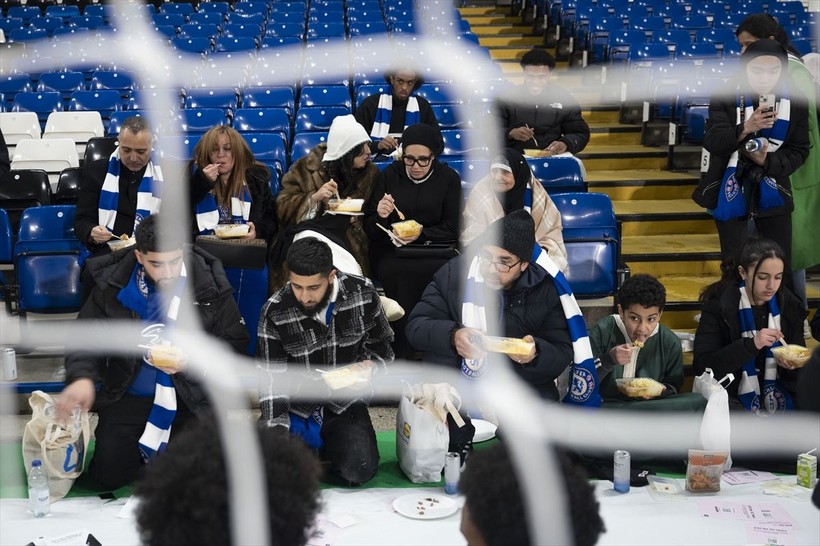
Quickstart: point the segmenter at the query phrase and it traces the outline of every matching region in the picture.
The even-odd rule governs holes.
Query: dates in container
[[[695,493],[699,493],[720,492],[720,484],[725,464],[728,457],[728,452],[707,451],[690,449],[688,453],[688,460],[686,478],[686,490]]]

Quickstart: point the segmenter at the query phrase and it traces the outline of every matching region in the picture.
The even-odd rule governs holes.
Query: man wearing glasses
[[[529,149],[545,150],[554,155],[565,153],[577,154],[583,150],[589,141],[590,135],[589,127],[582,117],[580,107],[568,91],[556,85],[550,83],[550,76],[556,65],[554,58],[544,49],[535,48],[525,54],[521,59],[520,64],[523,70],[524,82],[511,97],[499,100],[496,106],[500,125],[504,133],[504,141],[507,146],[522,151]]]
[[[391,87],[391,93],[374,94],[368,97],[357,107],[355,114],[356,119],[369,133],[373,142],[373,148],[382,154],[388,155],[399,146],[404,129],[419,122],[439,129],[439,125],[429,102],[422,97],[412,95],[422,86],[423,80],[419,74],[410,68],[402,67],[385,74],[385,80]]]
[[[473,251],[452,260],[439,270],[410,315],[406,332],[410,343],[423,353],[425,361],[459,367],[467,377],[492,376],[492,363],[485,362],[485,336],[491,335],[522,339],[532,344],[529,353],[501,356],[512,366],[514,371],[543,398],[558,401],[559,395],[554,381],[571,363],[573,356],[572,342],[562,305],[552,277],[539,265],[531,261],[535,242],[533,218],[522,208],[489,225],[486,237],[473,245]],[[500,313],[497,332],[489,332],[476,325],[487,323],[485,311]]]

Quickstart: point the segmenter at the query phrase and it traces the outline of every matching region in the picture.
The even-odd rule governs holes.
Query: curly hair
[[[167,451],[148,466],[144,477],[136,484],[135,493],[141,500],[136,516],[141,542],[149,546],[199,544],[231,544],[228,486],[223,452],[216,424],[209,419],[192,424],[171,441]],[[272,544],[300,546],[305,544],[319,506],[318,488],[319,464],[302,442],[294,441],[275,429],[262,429],[260,435],[268,499],[266,510]]]
[[[472,519],[488,546],[504,546],[511,544],[526,546],[532,544],[526,519],[525,507],[514,468],[504,444],[497,444],[486,450],[475,452],[468,462],[467,467],[458,484]],[[562,451],[556,453],[560,466],[560,472],[565,481],[575,546],[592,546],[596,543],[600,534],[606,530],[599,512],[599,504],[595,497],[594,488],[589,482],[583,470],[572,462]]]
[[[665,306],[666,298],[666,291],[664,285],[653,276],[646,274],[636,274],[628,278],[619,289],[618,294],[618,302],[624,311],[634,304],[638,304],[645,308],[657,306],[661,312]]]
[[[520,65],[522,68],[528,66],[547,66],[550,70],[554,70],[556,66],[556,62],[553,56],[543,48],[535,47],[523,55],[520,60]]]

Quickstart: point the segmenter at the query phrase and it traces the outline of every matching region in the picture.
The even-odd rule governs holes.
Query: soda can
[[[16,353],[13,348],[2,348],[0,351],[0,355],[2,359],[2,377],[3,381],[13,381],[17,379]]]
[[[614,490],[618,492],[625,493],[629,492],[630,488],[631,460],[630,452],[625,450],[618,450],[614,452],[614,467],[613,476]]]
[[[762,145],[768,141],[764,138],[754,138],[749,140],[745,144],[745,148],[747,152],[752,153],[759,151],[764,146]]]
[[[796,483],[801,486],[807,488],[813,488],[817,477],[817,456],[808,453],[798,454],[796,471],[797,479]]]
[[[447,452],[444,471],[445,479],[445,493],[449,495],[457,494],[458,490],[458,485],[460,478],[460,473],[461,465],[460,454],[456,452]]]

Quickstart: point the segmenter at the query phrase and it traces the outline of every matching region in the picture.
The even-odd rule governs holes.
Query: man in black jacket
[[[559,397],[554,381],[571,364],[573,356],[572,342],[564,312],[553,280],[545,270],[530,259],[535,241],[533,219],[524,209],[510,213],[490,226],[486,233],[499,233],[499,246],[489,239],[481,244],[477,254],[465,254],[450,261],[439,270],[410,315],[406,332],[411,345],[424,353],[424,360],[461,368],[464,374],[473,377],[484,374],[484,335],[491,334],[523,339],[535,344],[528,355],[514,354],[507,357],[515,372],[544,398],[557,401]],[[474,303],[479,300],[489,302],[494,299],[501,316],[499,333],[485,332],[465,324],[474,322],[467,316],[470,312],[464,302]],[[483,281],[475,296],[465,298],[465,287],[471,280],[471,274],[464,278],[465,264],[473,271],[478,271]]]
[[[534,48],[522,57],[520,63],[523,70],[524,82],[513,95],[499,100],[496,106],[505,146],[519,150],[530,149],[545,150],[555,155],[567,152],[577,154],[585,148],[590,138],[590,129],[582,117],[580,107],[570,93],[561,87],[550,83],[551,72],[555,67],[555,60],[545,49]]]
[[[110,320],[135,322],[144,338],[143,345],[152,347],[145,355],[132,354],[111,356],[79,351],[67,355],[65,387],[58,403],[58,412],[64,419],[78,406],[99,412],[99,423],[95,432],[96,449],[88,472],[105,488],[114,489],[130,483],[137,478],[144,461],[163,449],[168,436],[174,436],[194,415],[208,412],[210,404],[201,385],[182,368],[165,366],[152,360],[153,346],[167,344],[167,329],[178,321],[198,320],[206,332],[227,342],[239,353],[245,351],[249,338],[221,263],[215,258],[195,248],[183,247],[184,233],[173,232],[162,235],[178,236],[159,239],[158,215],[151,215],[139,224],[136,234],[136,250],[125,249],[89,260],[87,266],[96,284],[77,319],[87,321],[90,332]],[[151,426],[165,431],[162,441],[152,444],[147,437]],[[160,427],[154,420],[159,404],[171,420]],[[159,392],[170,392],[172,401],[164,405],[159,403]],[[186,294],[193,294],[194,301],[186,301]],[[99,392],[95,387],[95,381],[100,383]]]

